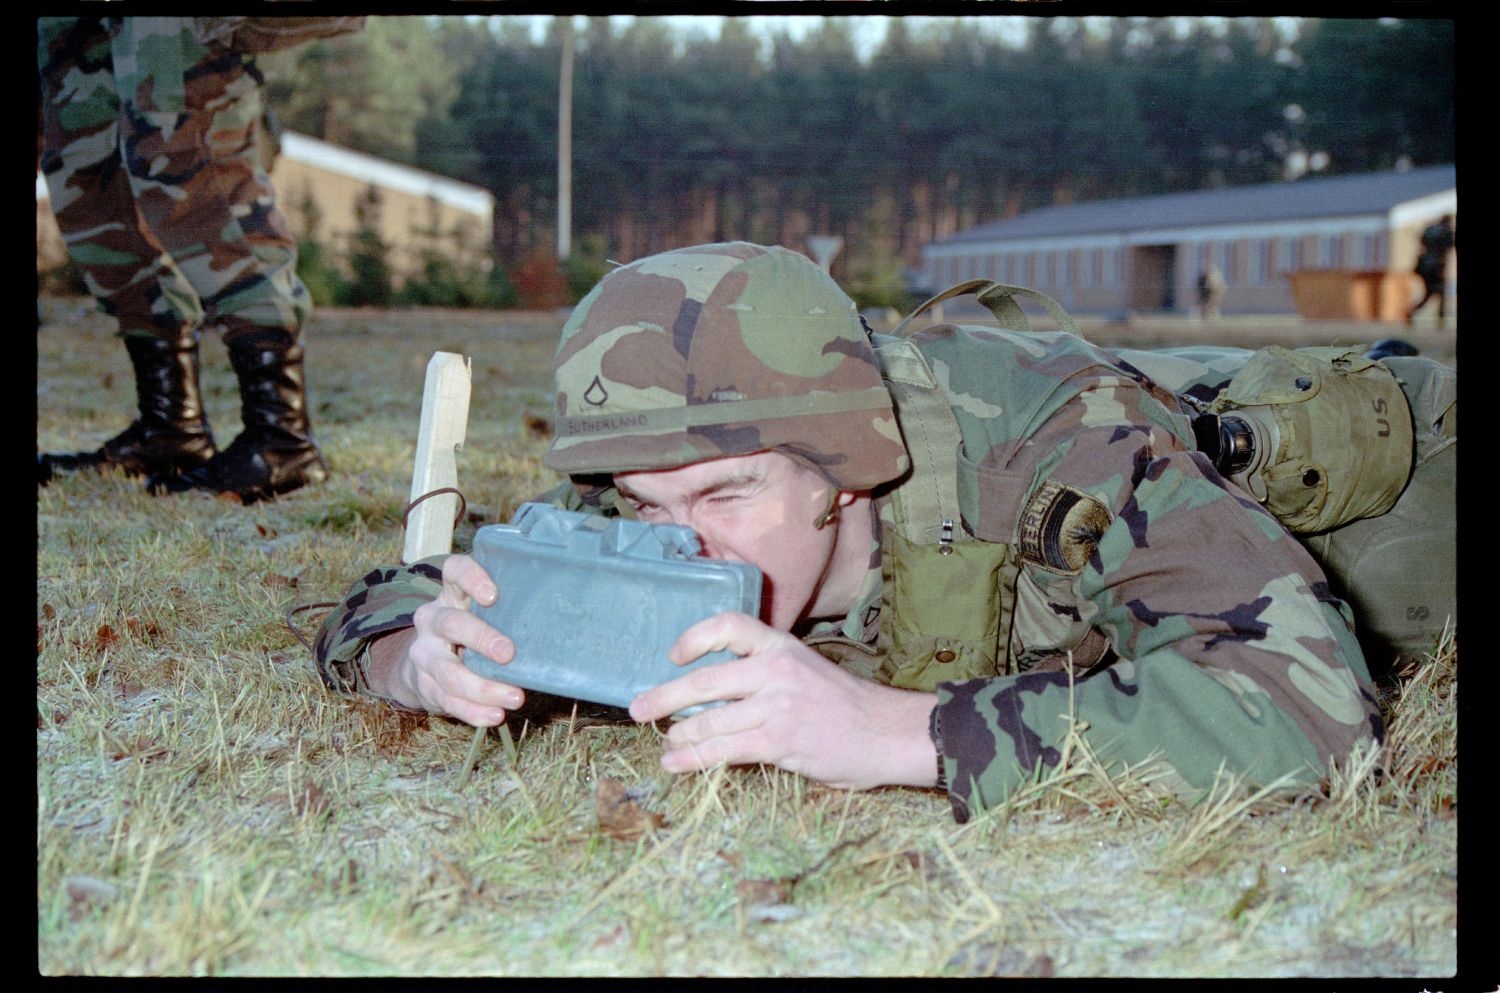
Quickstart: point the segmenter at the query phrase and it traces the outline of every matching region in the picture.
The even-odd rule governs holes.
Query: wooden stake
[[[427,369],[410,496],[412,501],[433,490],[457,486],[456,451],[465,439],[471,392],[471,366],[468,359],[455,353],[434,352]],[[409,564],[427,556],[450,553],[459,501],[458,495],[446,493],[423,501],[411,509],[407,519],[403,560]]]

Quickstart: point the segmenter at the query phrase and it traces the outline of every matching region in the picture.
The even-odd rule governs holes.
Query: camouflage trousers
[[[178,342],[202,327],[218,327],[227,342],[244,336],[273,345],[296,337],[310,310],[310,295],[295,273],[296,243],[257,155],[257,130],[261,127],[263,79],[250,56],[197,41],[191,17],[39,18],[38,19],[38,59],[41,87],[41,167],[68,251],[102,309],[118,319],[122,336],[148,335]]]

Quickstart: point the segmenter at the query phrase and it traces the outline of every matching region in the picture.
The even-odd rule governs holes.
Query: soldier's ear
[[[820,530],[840,519],[842,509],[851,505],[860,494],[854,491],[833,488],[825,512],[814,521],[814,528]]]

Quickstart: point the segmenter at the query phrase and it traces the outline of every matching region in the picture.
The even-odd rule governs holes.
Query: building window
[[[1276,270],[1277,240],[1268,238],[1257,240],[1251,245],[1249,283],[1256,286],[1269,285]]]
[[[1316,246],[1316,263],[1319,268],[1341,268],[1344,264],[1345,256],[1343,235],[1325,235],[1317,237]]]
[[[1357,264],[1364,268],[1374,269],[1384,267],[1386,263],[1386,238],[1383,232],[1376,233],[1358,236]]]
[[[1280,271],[1284,273],[1294,272],[1301,268],[1302,248],[1301,239],[1297,238],[1281,238],[1279,257]]]

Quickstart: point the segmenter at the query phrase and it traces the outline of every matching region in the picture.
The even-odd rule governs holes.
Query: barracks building
[[[1331,177],[1049,207],[979,226],[924,246],[921,279],[933,292],[974,277],[1030,287],[1052,296],[1070,312],[1122,320],[1132,314],[1190,314],[1196,311],[1198,277],[1215,266],[1223,279],[1221,310],[1223,314],[1299,314],[1304,317],[1400,320],[1420,293],[1420,281],[1413,273],[1422,229],[1447,212],[1457,216],[1456,167],[1447,165],[1379,173]],[[1456,258],[1450,254],[1447,273],[1450,302],[1456,300]]]
[[[278,195],[278,205],[297,237],[309,237],[330,248],[335,258],[341,258],[363,223],[373,228],[390,249],[390,263],[397,276],[418,275],[429,252],[445,256],[460,264],[487,265],[493,229],[494,196],[482,188],[286,130],[277,136],[277,146],[262,145],[262,159]],[[58,268],[66,261],[66,252],[52,211],[47,184],[39,172],[36,179],[38,274]]]

